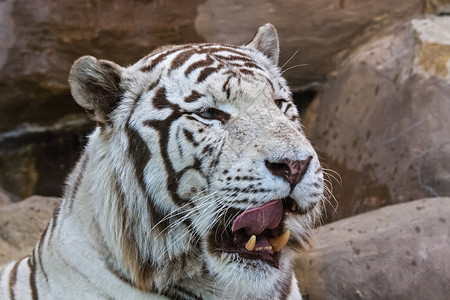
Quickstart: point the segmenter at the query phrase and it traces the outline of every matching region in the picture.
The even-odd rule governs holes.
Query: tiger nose
[[[290,185],[292,189],[301,181],[305,174],[312,159],[312,156],[308,156],[308,158],[304,160],[296,160],[284,159],[278,162],[269,162],[267,159],[265,162],[267,169],[274,175],[282,178],[287,181]]]

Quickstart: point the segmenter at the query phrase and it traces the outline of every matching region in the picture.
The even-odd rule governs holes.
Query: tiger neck
[[[100,155],[106,151],[91,141],[70,178],[62,209],[66,210],[71,217],[67,220],[61,219],[61,222],[68,222],[78,234],[78,238],[95,251],[99,260],[112,274],[142,291],[149,292],[160,286],[165,286],[181,282],[186,279],[191,281],[197,278],[205,278],[199,245],[191,242],[189,224],[179,222],[172,220],[153,220],[152,208],[147,205],[152,200],[139,189],[126,189],[128,179],[134,175],[113,167],[121,164],[120,158]],[[136,211],[138,207],[145,207],[145,210]]]

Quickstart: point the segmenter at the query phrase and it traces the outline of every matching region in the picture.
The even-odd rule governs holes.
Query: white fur
[[[31,299],[30,278],[35,278],[39,299],[168,299],[155,293],[164,291],[170,294],[172,286],[187,289],[204,299],[278,299],[282,297],[281,285],[291,282],[287,299],[302,299],[292,269],[292,262],[295,252],[288,247],[282,250],[278,269],[261,261],[244,259],[234,254],[214,254],[209,252],[209,235],[222,233],[213,231],[219,219],[231,208],[244,210],[290,195],[303,209],[323,200],[323,177],[317,155],[302,132],[296,108],[292,103],[291,94],[276,64],[279,52],[276,31],[271,25],[262,26],[252,42],[240,49],[210,44],[210,49],[224,48],[217,55],[230,56],[232,51],[241,51],[259,66],[252,77],[241,75],[228,78],[226,71],[246,68],[242,61],[235,62],[241,67],[228,65],[214,73],[202,82],[195,82],[203,68],[198,68],[185,77],[188,66],[207,57],[204,53],[192,55],[183,65],[169,72],[169,68],[180,52],[176,47],[167,47],[126,68],[91,58],[80,59],[72,68],[71,79],[75,100],[94,114],[93,118],[102,124],[91,135],[83,157],[68,180],[68,187],[59,212],[50,222],[48,230],[30,257],[22,261],[17,269],[17,280],[13,287],[16,299]],[[271,173],[264,164],[266,160],[276,162],[284,159],[303,160],[311,156],[312,160],[304,178],[293,190],[287,182]],[[160,131],[144,122],[169,119],[174,111],[171,107],[156,109],[153,100],[163,86],[170,105],[177,105],[184,112],[171,123],[167,135],[167,150],[162,150]],[[288,213],[285,226],[296,240],[304,239],[321,210],[317,205],[308,215],[298,216]],[[170,180],[162,151],[166,151],[174,172],[179,172],[177,189],[171,192],[165,184]],[[106,93],[123,90],[119,106],[110,112],[103,106],[96,106],[96,102],[114,98]],[[214,107],[231,115],[226,122],[206,118],[201,112],[207,107]],[[0,295],[9,297],[9,282],[13,264],[8,264],[0,277]],[[139,278],[138,268],[151,261],[149,284],[140,289],[135,285]],[[87,75],[95,78],[106,90],[100,97],[83,84]],[[161,54],[174,51],[151,70],[142,73],[141,68],[150,66]],[[150,201],[163,217],[157,224],[152,213],[147,208]],[[203,96],[193,103],[183,101],[195,90]],[[114,82],[112,74],[120,76],[120,87],[109,88]],[[30,277],[29,259],[35,264],[36,275]],[[277,98],[287,100],[279,109],[274,102]],[[229,95],[224,92],[224,82],[229,78]],[[237,176],[254,178],[250,180],[234,180]],[[131,259],[125,249],[135,251]],[[266,189],[262,193],[250,186]],[[211,66],[220,66],[220,59]],[[148,161],[139,162],[148,155]],[[157,82],[153,90],[148,87]],[[139,183],[140,174],[144,182]],[[210,151],[203,151],[209,145]]]

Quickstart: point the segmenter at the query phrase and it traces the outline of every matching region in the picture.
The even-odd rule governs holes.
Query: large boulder
[[[262,1],[256,0],[246,1],[234,0],[228,1],[208,0],[197,7],[196,29],[198,33],[208,41],[219,41],[237,43],[248,41],[254,30],[261,24],[269,22],[276,26],[280,37],[281,48],[280,61],[285,63],[298,50],[298,52],[283,69],[299,65],[295,70],[285,72],[288,81],[294,89],[313,85],[324,80],[327,74],[336,70],[340,63],[351,51],[355,47],[366,41],[380,30],[398,22],[409,19],[422,13],[425,0],[411,0],[407,1],[397,0],[368,1],[348,0],[330,1],[326,0],[306,1],[281,0],[275,1]]]
[[[450,17],[429,16],[391,28],[385,36],[376,38],[355,51],[328,83],[310,111],[314,121],[309,123],[309,133],[328,167],[338,172],[342,180],[342,188],[335,182],[335,193],[338,203],[337,214],[329,213],[331,219],[347,217],[389,204],[398,203],[420,198],[450,195],[450,123],[448,119],[450,111]]]
[[[314,248],[301,256],[296,263],[296,272],[302,293],[308,295],[310,300],[317,299],[406,299],[426,299],[441,300],[448,299],[450,291],[450,198],[431,198],[387,207],[332,223],[314,230],[313,236],[315,243]]]
[[[20,202],[7,205],[0,206],[0,265],[12,260],[18,259],[23,257],[29,255],[42,234],[50,219],[55,208],[59,203],[61,199],[49,197],[32,196]]]

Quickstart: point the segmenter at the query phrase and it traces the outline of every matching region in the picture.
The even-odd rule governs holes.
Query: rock
[[[196,15],[196,6],[202,1],[194,0],[178,2],[144,1],[122,1],[113,3],[109,2],[76,0],[72,1],[60,1],[42,0],[38,1],[14,0],[0,1],[0,85],[1,102],[0,107],[0,132],[7,131],[24,122],[34,123],[45,126],[53,123],[65,114],[83,111],[71,98],[67,81],[70,68],[75,59],[88,54],[111,60],[124,65],[133,63],[157,46],[168,43],[179,43],[200,41],[203,39],[195,32],[194,23]]]
[[[381,29],[403,20],[407,20],[422,13],[424,1],[420,0],[404,1],[399,0],[389,1],[367,1],[349,0],[329,1],[325,0],[305,1],[282,0],[276,1],[241,1],[237,0],[227,1],[208,0],[198,6],[198,14],[195,24],[198,33],[208,41],[220,41],[234,43],[241,43],[246,42],[260,24],[269,22],[275,25],[279,33],[281,46],[280,61],[285,62],[298,50],[298,54],[286,65],[285,69],[298,64],[302,67],[284,73],[293,89],[305,86],[310,86],[314,82],[323,81],[328,73],[336,70],[343,58],[347,56],[354,47],[366,41]]]
[[[82,115],[67,116],[51,126],[28,125],[4,134],[0,134],[0,185],[23,198],[36,194],[47,196],[61,195],[65,179],[75,164],[84,146],[88,132],[92,131],[94,124],[84,112]]]
[[[313,236],[315,243],[314,248],[298,259],[296,263],[296,272],[302,293],[308,295],[310,299],[409,299],[448,299],[450,292],[450,198],[431,198],[387,207],[329,224],[315,229]]]
[[[20,198],[8,192],[0,187],[0,206],[1,206],[13,203],[13,202],[17,202],[21,200]]]
[[[42,234],[50,219],[56,206],[60,203],[60,199],[56,198],[48,197],[33,196],[20,202],[1,206],[0,209],[0,265],[12,260],[18,259],[23,257],[29,255]]]
[[[343,0],[332,2],[324,0],[299,2],[291,0],[269,1],[219,1],[215,0],[163,1],[118,1],[114,2],[74,0],[57,1],[45,0],[36,1],[14,0],[0,1],[0,89],[0,132],[8,131],[25,122],[47,126],[56,122],[62,116],[81,110],[70,97],[67,79],[72,62],[80,56],[89,54],[125,65],[133,63],[154,48],[163,44],[210,41],[222,41],[232,43],[246,43],[261,24],[271,22],[278,27],[282,48],[281,61],[285,63],[299,48],[300,51],[285,68],[298,64],[308,64],[302,68],[286,72],[289,81],[294,88],[319,80],[323,80],[328,72],[333,71],[352,46],[360,44],[379,30],[399,20],[420,14],[423,6],[423,0],[360,1],[356,0]]]
[[[314,105],[316,119],[307,130],[327,166],[338,173],[342,179],[342,189],[335,183],[335,195],[338,201],[337,214],[329,213],[328,217],[333,220],[350,216],[386,205],[420,198],[450,195],[450,141],[448,116],[450,112],[450,28],[449,17],[438,17],[430,16],[391,28],[384,37],[377,37],[354,52],[328,82]]]
[[[450,83],[450,17],[438,17],[430,16],[429,18],[413,20],[412,25],[418,37],[415,56],[413,73],[417,73],[424,77],[425,80],[436,76],[442,78],[448,83]]]
[[[450,13],[450,0],[427,0],[426,2],[425,9],[425,13],[429,14],[444,15],[449,15]]]

